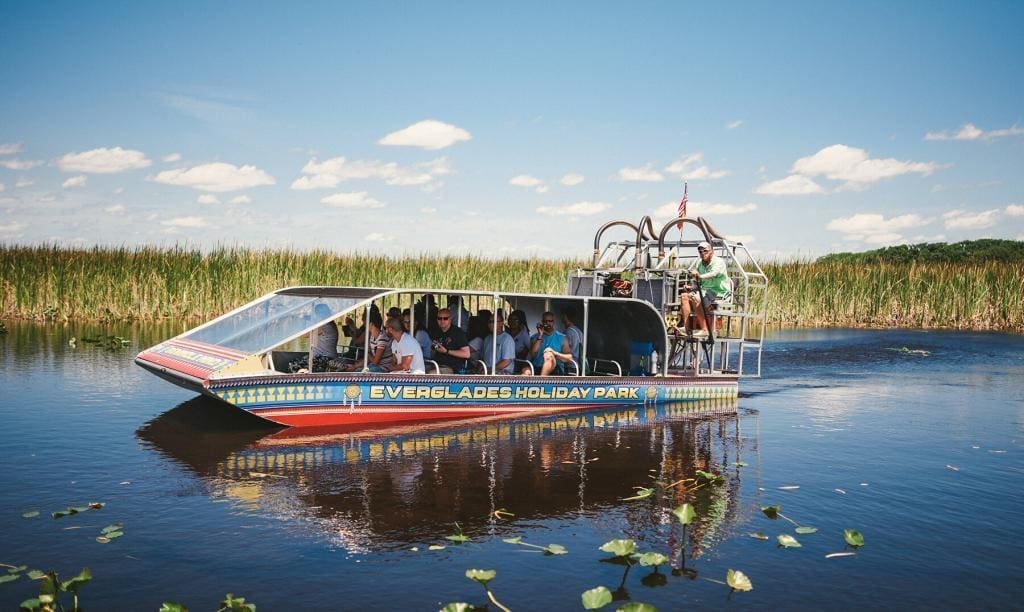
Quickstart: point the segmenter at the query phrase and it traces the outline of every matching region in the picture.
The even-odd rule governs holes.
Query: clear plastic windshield
[[[185,334],[182,338],[228,348],[252,354],[271,349],[351,309],[366,299],[362,297],[321,297],[305,295],[274,294],[251,304],[238,311]]]

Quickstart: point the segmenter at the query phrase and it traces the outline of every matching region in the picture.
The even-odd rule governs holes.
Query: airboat
[[[277,290],[138,354],[136,364],[175,384],[219,400],[274,423],[293,427],[357,425],[556,412],[626,404],[656,404],[737,398],[740,378],[760,376],[768,289],[767,277],[746,247],[719,234],[703,217],[673,219],[657,231],[648,216],[636,224],[621,220],[607,222],[596,231],[591,265],[570,271],[565,294],[556,295],[436,288],[393,288],[298,286]],[[338,350],[353,357],[354,371],[317,370],[312,352],[313,335],[320,326],[348,318],[369,320],[371,309],[416,308],[435,303],[431,296],[458,296],[469,311],[511,312],[520,309],[530,321],[539,321],[543,312],[560,312],[570,306],[578,313],[582,336],[578,357],[569,361],[560,375],[531,375],[532,367],[524,362],[523,374],[496,374],[494,363],[474,362],[466,373],[446,374],[427,355],[425,374],[371,372],[366,368],[369,338],[360,346],[342,343]],[[699,243],[706,241],[726,264],[732,289],[706,317],[707,335],[694,335],[681,317],[681,295],[701,289],[689,275]],[[627,239],[606,239],[612,233],[626,233]],[[294,368],[299,361],[315,367]],[[678,227],[678,239],[667,238]]]

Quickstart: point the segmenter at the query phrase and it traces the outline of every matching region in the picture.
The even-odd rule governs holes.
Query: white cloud
[[[220,162],[216,162],[185,169],[179,169],[162,171],[150,180],[159,183],[190,187],[201,191],[222,192],[240,190],[265,185],[271,185],[276,184],[274,178],[262,170],[250,165],[246,165],[238,167],[231,164]]]
[[[549,191],[549,187],[545,185],[542,185],[537,187],[535,191],[539,194],[543,194],[548,192]]]
[[[148,167],[152,162],[140,151],[115,147],[113,148],[99,148],[79,153],[75,152],[66,154],[57,160],[57,167],[66,172],[77,172],[107,174]]]
[[[26,228],[26,224],[19,222],[14,221],[7,223],[0,223],[0,234],[15,234],[21,231]]]
[[[3,192],[6,188],[6,186],[2,183],[0,183],[0,192]]]
[[[652,164],[648,164],[642,167],[626,167],[619,170],[617,174],[618,179],[622,181],[651,182],[659,182],[665,179],[658,171],[653,168]]]
[[[753,203],[736,204],[690,201],[687,208],[687,217],[739,214],[747,213],[757,209],[757,205]],[[655,220],[667,221],[678,217],[678,202],[672,201],[662,205],[655,209],[653,216]]]
[[[931,219],[925,219],[916,214],[907,214],[885,219],[882,214],[868,213],[858,213],[849,217],[832,219],[826,226],[827,230],[841,232],[845,240],[859,241],[871,244],[889,244],[896,243],[902,240],[901,231],[930,224]]]
[[[114,205],[104,208],[104,212],[110,213],[112,214],[126,212],[126,207],[120,204],[114,204]]]
[[[374,232],[369,234],[365,238],[365,242],[391,242],[395,240],[395,236],[391,235],[387,235],[379,232]]]
[[[384,207],[386,205],[369,196],[365,190],[360,192],[340,192],[320,199],[321,203],[341,208],[364,209],[375,209]]]
[[[34,180],[26,178],[20,178],[16,181],[15,186],[17,188],[25,188],[34,185]]]
[[[0,165],[11,170],[27,170],[42,165],[44,162],[37,160],[4,159],[0,161]]]
[[[731,122],[726,125],[726,129],[731,130],[735,129],[739,127],[744,123],[743,120],[737,120],[732,122]]]
[[[712,171],[707,165],[703,164],[703,154],[698,152],[676,161],[671,164],[664,169],[667,173],[679,176],[679,178],[686,180],[717,179],[728,175],[727,171],[720,170]]]
[[[14,143],[0,143],[0,155],[11,155],[19,153],[22,149],[22,145],[23,143],[19,141]]]
[[[187,216],[185,217],[179,217],[168,220],[161,221],[161,226],[162,225],[174,228],[201,228],[209,226],[207,222],[203,217],[193,216]]]
[[[794,174],[782,179],[768,182],[761,185],[754,189],[754,193],[776,196],[795,195],[804,195],[822,193],[824,192],[821,186],[816,183],[811,179],[804,176]]]
[[[436,213],[438,209],[434,207],[431,207],[427,206],[429,207],[424,207],[420,209],[420,212],[422,212],[426,214],[431,214]]]
[[[871,159],[866,150],[837,144],[822,149],[813,155],[798,159],[792,166],[793,173],[811,177],[822,175],[831,180],[846,181],[842,188],[851,189],[858,189],[867,184],[888,178],[910,173],[929,175],[939,167],[933,162],[922,162],[902,161],[891,158],[881,159]]]
[[[601,202],[590,202],[584,201],[562,206],[541,206],[536,209],[537,213],[553,216],[589,216],[598,214],[610,208],[612,205]]]
[[[180,153],[172,153],[161,158],[162,161],[169,163],[180,161],[182,157]]]
[[[963,229],[972,230],[989,228],[996,224],[998,215],[1000,211],[997,209],[992,209],[985,211],[976,213],[972,213],[960,210],[953,210],[942,215],[946,229]]]
[[[390,133],[379,140],[378,144],[390,146],[410,146],[433,150],[443,149],[461,141],[467,141],[471,139],[471,134],[467,131],[456,126],[431,119],[418,122],[398,131]]]
[[[508,181],[511,185],[530,188],[531,187],[536,187],[544,183],[539,179],[530,175],[522,174],[513,177]]]
[[[929,236],[920,234],[914,236],[909,239],[909,242],[916,244],[928,242],[940,242],[946,240],[946,236],[943,234],[938,234]]]
[[[575,186],[580,184],[584,182],[585,178],[584,176],[576,173],[568,173],[563,176],[560,180],[560,184],[567,186]]]
[[[1024,135],[1024,129],[1015,124],[1008,128],[985,131],[983,131],[970,122],[963,125],[959,130],[952,134],[944,130],[939,132],[927,132],[924,139],[932,141],[945,140],[974,141],[972,140],[991,140],[999,138]]]
[[[451,164],[447,156],[409,166],[400,166],[394,162],[386,163],[374,160],[359,160],[349,161],[342,157],[332,158],[319,162],[315,157],[310,159],[302,169],[302,173],[306,175],[298,178],[291,185],[292,190],[302,190],[332,188],[345,181],[373,179],[382,181],[391,186],[427,186],[435,182],[436,177],[453,173]]]
[[[69,178],[62,183],[62,187],[66,189],[84,186],[87,182],[87,177],[84,175],[78,175]]]
[[[238,205],[242,204],[248,204],[252,202],[252,200],[249,196],[245,195],[240,195],[233,198],[228,203]]]
[[[746,245],[755,242],[755,237],[752,235],[729,235],[727,237],[729,241],[735,243],[740,242]]]
[[[221,203],[219,199],[215,195],[209,194],[203,194],[197,197],[197,202],[201,204],[213,205],[217,205]]]
[[[1016,216],[1014,217],[1024,216],[1024,205],[1018,204],[1009,204],[1005,209],[1005,213],[1009,216]]]

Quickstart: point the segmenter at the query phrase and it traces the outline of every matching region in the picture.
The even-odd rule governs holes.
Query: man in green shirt
[[[713,311],[719,300],[730,298],[732,283],[728,276],[725,261],[714,256],[714,250],[708,242],[701,242],[697,247],[700,258],[688,270],[689,275],[700,283],[700,292],[694,291],[681,296],[681,313],[688,332],[696,336],[706,336],[708,323],[705,319],[705,312],[713,320]],[[695,314],[693,328],[689,324],[691,311]],[[701,291],[703,295],[703,308],[700,299]]]

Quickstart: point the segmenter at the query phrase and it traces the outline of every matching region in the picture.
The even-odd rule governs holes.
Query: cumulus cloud
[[[210,224],[202,217],[196,216],[185,216],[161,221],[160,224],[172,228],[201,228],[206,227]]]
[[[230,199],[228,203],[237,205],[242,204],[248,204],[252,202],[252,200],[249,196],[245,195],[240,195]]]
[[[66,189],[84,186],[87,182],[87,177],[84,175],[77,175],[69,178],[62,183],[62,187]]]
[[[1007,128],[985,131],[977,127],[972,123],[966,123],[958,130],[952,133],[947,131],[931,132],[926,133],[924,139],[930,141],[953,140],[965,141],[982,140],[992,140],[1007,137],[1024,135],[1024,129],[1015,124]]]
[[[663,170],[667,173],[676,175],[680,178],[686,180],[717,179],[728,175],[728,171],[718,170],[713,171],[708,166],[703,163],[703,154],[699,152],[691,154],[684,158],[675,161]]]
[[[530,188],[540,186],[543,182],[539,179],[530,175],[522,174],[513,177],[508,181],[511,185]]]
[[[862,190],[871,184],[884,179],[911,173],[929,175],[937,169],[938,165],[933,162],[902,161],[892,158],[870,158],[866,150],[839,144],[820,149],[817,153],[796,160],[791,169],[791,174],[786,178],[762,184],[754,189],[755,193],[774,195],[799,195],[813,193],[820,193],[824,190],[811,178],[822,176],[830,180],[843,182],[837,190]]]
[[[1010,204],[1005,208],[1005,212],[1007,215],[1017,217],[1024,216],[1024,205],[1016,204]]]
[[[823,193],[823,188],[811,179],[804,176],[794,174],[778,180],[767,182],[755,188],[753,193],[776,196],[797,195],[806,195],[810,194]]]
[[[906,230],[927,225],[932,221],[915,214],[906,214],[885,219],[882,214],[870,213],[858,213],[849,217],[832,219],[826,226],[828,230],[840,232],[846,240],[857,241],[873,244],[891,244],[903,241],[902,232]]]
[[[152,163],[140,150],[124,149],[118,146],[113,148],[99,148],[79,153],[75,152],[66,154],[57,160],[57,167],[66,172],[78,172],[103,174],[116,173],[147,167]]]
[[[336,187],[339,183],[354,180],[379,180],[390,186],[428,186],[435,183],[437,177],[453,173],[451,162],[447,157],[440,158],[407,166],[401,166],[394,162],[386,163],[374,160],[356,160],[350,161],[343,157],[330,158],[321,162],[314,157],[310,159],[302,169],[304,175],[295,180],[291,185],[292,190],[304,190],[330,188]]]
[[[471,139],[471,134],[462,128],[436,120],[431,119],[418,122],[398,131],[388,134],[379,140],[378,144],[390,146],[407,146],[418,147],[430,150],[437,150],[446,148],[460,141],[467,141]]]
[[[9,235],[16,234],[26,228],[26,225],[23,223],[15,221],[11,221],[6,223],[0,222],[0,234],[7,234]]]
[[[568,173],[563,176],[560,180],[560,184],[567,186],[575,186],[580,184],[585,181],[585,176],[575,173]]]
[[[126,211],[126,207],[120,204],[115,204],[110,206],[103,209],[105,212],[113,214],[125,212]]]
[[[32,179],[24,178],[20,178],[16,181],[15,186],[17,188],[25,188],[33,185],[34,181]]]
[[[321,203],[327,204],[335,207],[353,209],[375,209],[384,207],[386,205],[369,196],[365,190],[359,192],[340,192],[320,199]]]
[[[183,169],[179,169],[162,171],[150,179],[155,182],[165,184],[189,187],[200,191],[219,192],[235,191],[259,186],[276,184],[274,178],[262,170],[251,165],[235,166],[231,164],[220,162],[216,162]]]
[[[197,197],[197,202],[201,204],[213,205],[217,205],[221,203],[219,199],[215,195],[209,194],[203,194]]]
[[[23,143],[19,141],[14,143],[0,143],[0,155],[11,155],[19,153],[22,149],[22,145]]]
[[[183,158],[180,153],[172,153],[161,158],[163,162],[171,163],[179,161]]]
[[[4,167],[11,170],[26,170],[34,168],[43,164],[43,162],[39,160],[24,160],[14,158],[10,159],[4,159],[0,160],[0,166]]]
[[[726,215],[735,214],[742,214],[756,210],[758,205],[751,203],[735,204],[694,201],[688,202],[687,214],[689,217]],[[678,218],[678,202],[673,201],[664,204],[655,209],[653,216],[656,220],[663,221]]]
[[[726,125],[726,129],[731,130],[735,129],[739,127],[744,123],[743,120],[738,120],[730,122]]]
[[[997,209],[992,209],[982,212],[972,213],[960,210],[956,210],[950,211],[942,215],[945,229],[961,229],[972,230],[989,228],[995,225],[1000,211]]]
[[[618,179],[622,181],[641,182],[659,182],[664,180],[663,175],[653,168],[653,164],[648,164],[642,167],[626,167],[619,170],[617,174]]]
[[[610,208],[612,205],[601,202],[590,202],[585,201],[561,206],[542,206],[535,209],[538,213],[551,216],[568,216],[572,217],[585,216],[589,216],[601,213]]]
[[[6,188],[6,187],[1,181],[0,183],[0,192],[3,192]]]

